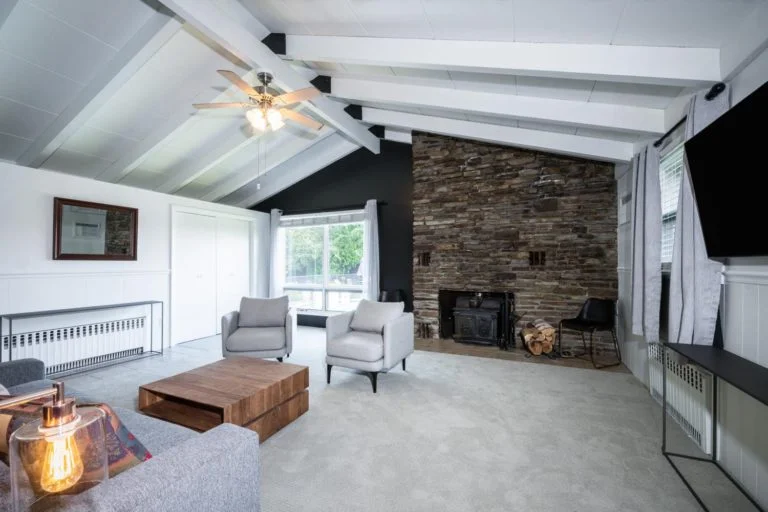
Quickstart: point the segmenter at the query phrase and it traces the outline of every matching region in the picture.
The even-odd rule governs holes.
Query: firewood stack
[[[542,319],[537,319],[533,322],[529,323],[522,329],[521,334],[527,349],[534,355],[538,356],[543,353],[548,354],[552,352],[555,340],[555,329],[553,326]]]

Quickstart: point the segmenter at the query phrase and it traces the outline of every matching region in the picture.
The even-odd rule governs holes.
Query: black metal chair
[[[564,319],[559,322],[558,329],[558,353],[561,353],[562,335],[563,328],[580,332],[585,353],[577,355],[579,356],[589,353],[594,368],[602,368],[619,365],[622,361],[616,333],[616,306],[615,301],[606,299],[587,298],[577,317],[570,319]],[[608,364],[598,364],[594,357],[594,332],[610,332],[612,337],[618,361]],[[585,333],[590,333],[590,346],[588,351],[586,345]]]

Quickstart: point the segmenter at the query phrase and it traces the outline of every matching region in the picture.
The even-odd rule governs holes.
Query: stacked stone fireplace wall
[[[587,297],[616,299],[617,293],[617,214],[614,166],[610,164],[423,133],[413,133],[413,244],[414,248],[413,285],[417,335],[439,338],[438,317],[438,293],[440,289],[465,290],[510,291],[516,293],[517,313],[525,313],[524,321],[542,318],[555,325],[562,318],[574,317]],[[544,253],[543,265],[531,265],[531,251]],[[582,343],[575,335],[564,336],[563,348]],[[603,337],[597,348],[601,348],[608,339]]]

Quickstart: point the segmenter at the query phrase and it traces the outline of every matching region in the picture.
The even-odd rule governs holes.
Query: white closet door
[[[217,218],[217,241],[216,245],[217,259],[217,314],[218,318],[229,312],[238,310],[241,298],[250,295],[250,225],[249,221],[227,218]],[[220,321],[217,325],[217,333],[221,330]]]
[[[217,313],[217,290],[216,241],[217,221],[215,217],[176,211],[173,218],[172,305],[172,343],[177,343],[214,335],[219,331]]]

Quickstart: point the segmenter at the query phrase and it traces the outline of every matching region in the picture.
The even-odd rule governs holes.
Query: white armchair
[[[288,296],[272,299],[255,299],[243,297],[241,301],[240,311],[233,311],[222,317],[222,351],[223,357],[236,356],[249,356],[263,358],[277,358],[281,363],[284,357],[288,357],[292,350],[292,337],[296,333],[297,317],[294,311],[289,309]]]
[[[330,385],[331,368],[335,365],[367,372],[370,376],[374,393],[376,393],[378,373],[387,371],[401,362],[404,372],[406,368],[406,358],[414,351],[414,324],[413,313],[403,313],[404,303],[381,303],[362,300],[356,311],[328,317],[326,324],[326,345],[327,381]]]

